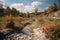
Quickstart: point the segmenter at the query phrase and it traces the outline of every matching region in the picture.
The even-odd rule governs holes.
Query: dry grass
[[[6,26],[9,22],[10,24],[11,19],[15,24],[15,26],[18,25],[19,26],[23,20],[24,21],[28,19],[20,17],[19,16],[15,17],[11,16],[3,16],[5,17],[0,17],[0,29],[1,29],[4,28],[2,29],[6,28]]]

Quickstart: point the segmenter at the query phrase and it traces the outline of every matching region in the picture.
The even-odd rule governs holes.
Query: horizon
[[[38,8],[38,12],[42,12],[46,9],[47,9],[49,5],[53,4],[55,2],[56,3],[60,3],[60,0],[29,0],[31,1],[27,0],[1,0],[4,4],[9,6],[11,8],[15,8],[21,12],[26,12],[24,13],[29,12],[34,12],[35,8]]]

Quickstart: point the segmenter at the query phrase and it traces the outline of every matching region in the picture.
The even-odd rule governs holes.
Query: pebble
[[[27,35],[22,33],[15,33],[9,36],[6,40],[50,40],[45,37],[45,33],[41,32],[43,31],[38,28],[33,30],[33,32],[34,30],[33,35],[29,36],[31,35]]]

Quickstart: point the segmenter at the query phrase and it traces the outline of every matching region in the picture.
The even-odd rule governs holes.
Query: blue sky
[[[30,12],[34,12],[34,9],[37,8],[38,8],[38,11],[42,11],[47,8],[47,7],[55,2],[58,3],[60,2],[60,0],[0,0],[2,1],[6,4],[10,6],[11,9],[13,7],[22,12],[28,12],[26,11]]]

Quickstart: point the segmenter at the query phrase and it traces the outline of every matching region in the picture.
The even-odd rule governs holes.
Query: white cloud
[[[10,8],[15,8],[20,11],[23,12],[28,12],[26,11],[31,12],[36,8],[34,6],[30,5],[25,5],[22,3],[15,3],[11,5],[10,4]]]
[[[4,9],[5,7],[5,2],[4,4],[5,0],[0,0],[0,4],[4,5],[3,6]]]
[[[48,8],[49,7],[44,8],[47,10]]]
[[[25,5],[22,3],[12,3],[14,4],[10,5],[10,8],[15,8],[20,11],[23,12],[33,12],[36,7],[37,6],[43,4],[40,2],[35,1],[35,2],[30,3],[30,5]]]
[[[24,9],[25,12],[29,11],[27,12],[34,12],[32,11],[36,8],[33,6],[26,5]]]
[[[17,8],[23,7],[25,5],[22,3],[15,3],[10,6],[12,9],[12,7]]]
[[[0,1],[4,2],[6,0],[0,0]]]
[[[34,6],[40,5],[43,3],[41,2],[35,1],[30,4]]]
[[[10,8],[16,8],[18,10],[23,11],[24,7],[24,4],[22,3],[15,3],[11,5],[10,4]]]

